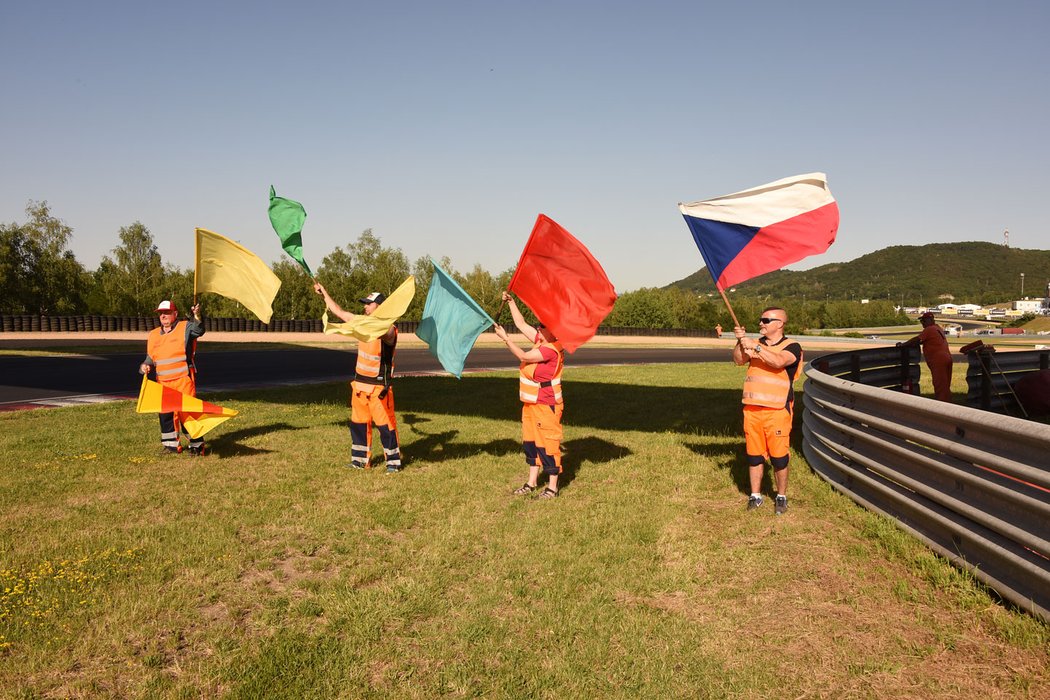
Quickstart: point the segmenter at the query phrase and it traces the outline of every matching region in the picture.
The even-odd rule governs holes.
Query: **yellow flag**
[[[236,410],[221,407],[188,395],[150,380],[144,375],[136,407],[137,413],[161,413],[178,412],[182,423],[190,437],[195,439],[200,437],[221,423],[238,414]]]
[[[414,276],[410,276],[370,315],[356,315],[352,321],[344,323],[329,323],[327,311],[322,316],[324,334],[338,334],[350,336],[366,342],[383,336],[390,328],[407,310],[412,301],[415,291]]]
[[[264,323],[269,323],[272,316],[272,304],[282,282],[255,254],[224,236],[201,228],[196,228],[196,263],[194,292],[212,292],[239,302],[252,312]]]

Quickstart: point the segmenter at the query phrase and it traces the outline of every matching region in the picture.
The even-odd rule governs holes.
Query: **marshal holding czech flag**
[[[809,256],[825,252],[835,240],[839,222],[839,209],[829,190],[824,173],[813,173],[787,178],[736,193],[679,206],[717,288],[737,323],[724,291],[729,287],[752,278],[778,269]]]
[[[567,352],[572,352],[595,335],[600,324],[612,309],[616,299],[615,290],[601,266],[586,247],[566,230],[545,215],[540,213],[507,290],[515,292],[535,314],[539,320],[551,328]]]
[[[176,413],[191,439],[200,438],[219,424],[238,414],[236,410],[224,408],[201,400],[155,382],[144,375],[136,408],[137,413]]]

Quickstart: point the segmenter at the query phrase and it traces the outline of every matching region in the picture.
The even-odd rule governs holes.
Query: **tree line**
[[[74,230],[54,215],[46,201],[29,202],[24,223],[0,224],[0,312],[8,314],[148,316],[161,299],[173,299],[181,309],[188,309],[192,302],[194,271],[165,263],[147,226],[137,221],[118,229],[118,243],[93,271],[87,270],[68,248]],[[370,228],[353,241],[330,252],[316,269],[316,277],[343,306],[356,310],[356,300],[375,290],[390,294],[408,275],[415,275],[417,293],[403,320],[418,321],[422,315],[432,273],[430,257],[422,257],[412,261],[398,248],[384,246]],[[648,329],[712,329],[719,324],[728,332],[733,327],[731,318],[720,297],[676,287],[639,289],[621,294],[604,325]],[[794,302],[787,304],[790,317],[788,332],[810,329],[889,325],[908,322],[889,302]],[[325,306],[312,289],[312,279],[296,262],[283,258],[270,266],[282,284],[273,306],[275,319],[319,319]],[[500,292],[508,287],[514,269],[493,274],[476,265],[466,274],[453,269],[447,256],[437,262],[491,315],[500,307]],[[762,310],[778,300],[768,296],[734,296],[732,300],[738,318],[750,330],[758,330],[756,321]],[[237,302],[210,293],[199,297],[207,316],[251,319],[251,313]]]

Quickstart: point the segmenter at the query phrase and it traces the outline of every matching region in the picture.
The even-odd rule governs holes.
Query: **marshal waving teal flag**
[[[444,369],[458,378],[462,375],[466,357],[480,334],[493,325],[495,321],[454,280],[431,259],[433,266],[433,274],[422,318],[416,335],[427,344],[431,353],[436,357]]]
[[[271,185],[268,212],[271,223],[282,243],[283,248],[287,254],[299,263],[310,276],[315,277],[303,257],[302,246],[302,231],[306,217],[306,212],[301,203],[288,199],[276,196],[274,187]]]

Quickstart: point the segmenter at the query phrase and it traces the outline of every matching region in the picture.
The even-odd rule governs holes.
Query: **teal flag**
[[[446,273],[432,260],[433,274],[422,318],[416,335],[427,344],[431,353],[436,357],[444,369],[458,378],[462,375],[466,357],[480,334],[495,324],[493,319]]]
[[[302,203],[276,196],[274,187],[271,186],[268,212],[271,223],[282,243],[283,248],[289,256],[298,262],[312,278],[313,274],[303,257],[301,232],[306,218],[306,213]]]

